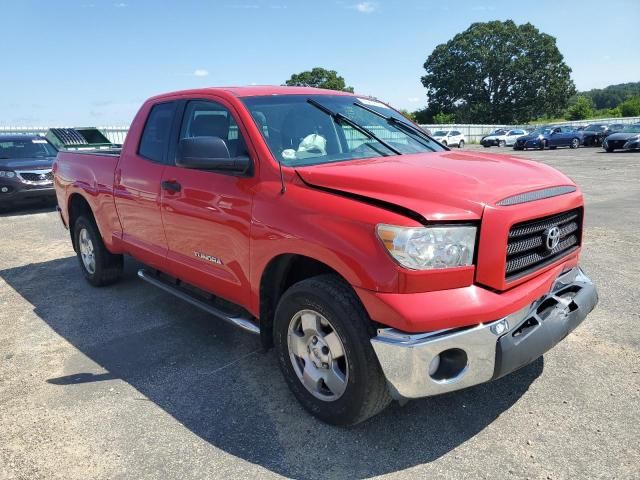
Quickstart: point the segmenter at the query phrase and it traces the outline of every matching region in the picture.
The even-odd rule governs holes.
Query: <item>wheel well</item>
[[[89,204],[85,198],[79,194],[75,193],[70,197],[68,210],[69,216],[69,228],[72,244],[75,251],[78,251],[74,237],[74,225],[76,220],[80,215],[85,214],[90,215],[93,219],[93,213]]]
[[[262,344],[266,350],[273,345],[273,323],[277,305],[283,293],[291,286],[305,279],[324,274],[333,274],[345,280],[339,273],[327,265],[315,259],[301,255],[293,254],[282,254],[271,260],[262,274],[260,285],[260,328]]]

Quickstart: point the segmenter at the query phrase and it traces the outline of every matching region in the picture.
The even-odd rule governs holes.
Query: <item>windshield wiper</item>
[[[427,139],[429,143],[434,141],[422,130],[414,126],[400,120],[392,116],[388,116],[381,113],[372,108],[357,102],[353,102],[354,105],[367,111],[385,120],[390,124],[402,130],[406,133],[411,132],[419,136],[422,140]],[[420,140],[416,140],[420,143],[433,151],[435,151],[430,144],[425,143]]]
[[[309,98],[307,102],[333,118],[337,123],[345,123],[369,138],[375,140],[389,150],[393,152],[397,155],[402,155],[402,153],[385,141],[381,139],[368,129],[360,125],[342,114],[338,112],[334,112],[318,102]]]

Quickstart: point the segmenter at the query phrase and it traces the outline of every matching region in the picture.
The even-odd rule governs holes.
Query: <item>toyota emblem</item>
[[[545,244],[547,251],[551,251],[557,247],[560,241],[561,231],[558,226],[554,226],[545,231]]]

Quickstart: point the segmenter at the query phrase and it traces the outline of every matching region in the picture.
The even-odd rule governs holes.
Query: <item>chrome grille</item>
[[[505,278],[510,281],[539,269],[568,254],[580,245],[582,224],[582,209],[576,209],[570,211],[543,218],[515,224],[511,229],[508,236]],[[552,250],[547,247],[547,232],[554,227],[558,227],[560,231],[559,242]]]
[[[25,183],[40,185],[48,184],[52,183],[53,179],[53,175],[51,170],[39,170],[37,171],[18,171],[16,172],[19,178]]]

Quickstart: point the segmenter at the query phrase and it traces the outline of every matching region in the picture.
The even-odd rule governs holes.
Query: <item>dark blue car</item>
[[[546,148],[554,149],[558,147],[566,146],[572,148],[578,148],[583,142],[583,134],[574,127],[568,126],[547,126],[538,128],[529,134],[518,138],[514,145],[514,150],[524,150],[533,148],[542,150]]]

